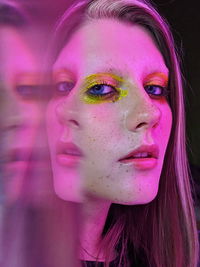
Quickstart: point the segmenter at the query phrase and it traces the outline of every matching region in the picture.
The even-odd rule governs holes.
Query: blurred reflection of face
[[[95,197],[99,197],[116,203],[127,204],[137,204],[148,203],[156,196],[166,148],[171,130],[172,114],[166,97],[167,89],[168,70],[162,56],[148,32],[140,26],[134,25],[127,25],[117,21],[104,19],[90,22],[83,26],[73,35],[56,60],[53,70],[54,88],[55,94],[48,107],[47,118],[49,141],[56,192],[61,198],[74,200],[77,196],[76,185],[82,182],[86,194]]]
[[[1,139],[3,151],[1,155],[3,165],[2,168],[3,176],[5,179],[5,185],[4,183],[7,198],[8,201],[12,201],[18,198],[22,189],[26,172],[28,167],[28,161],[36,134],[37,127],[39,123],[41,111],[39,107],[37,95],[38,91],[37,90],[39,83],[39,72],[38,65],[36,61],[36,57],[24,37],[23,33],[15,29],[1,26],[0,31],[0,53],[1,65],[0,69],[1,104]]]

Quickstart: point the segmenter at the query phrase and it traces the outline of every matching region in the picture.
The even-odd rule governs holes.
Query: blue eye
[[[92,86],[87,92],[87,94],[95,96],[103,96],[112,94],[117,92],[116,90],[113,86],[105,84],[99,84]]]
[[[64,95],[64,96],[68,95],[74,86],[74,83],[72,82],[71,82],[64,81],[57,83],[55,87],[56,89],[56,94],[60,95]]]
[[[158,97],[167,96],[169,92],[168,92],[167,88],[157,85],[148,85],[144,87],[145,89],[145,90],[149,95]]]
[[[41,88],[41,86],[37,85],[17,85],[16,87],[16,91],[18,95],[26,99],[30,99],[39,97],[40,92]]]

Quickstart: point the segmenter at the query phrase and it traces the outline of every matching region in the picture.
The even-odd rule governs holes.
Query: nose
[[[78,108],[79,110],[78,103],[73,99],[65,99],[58,103],[56,107],[56,115],[60,124],[65,125],[66,125],[71,128],[73,128],[75,129],[80,127],[79,118],[79,113]]]
[[[127,113],[126,122],[126,126],[129,131],[139,132],[142,131],[156,127],[159,122],[161,116],[161,112],[160,109],[159,109],[148,95],[144,95],[140,96],[134,97],[134,101],[132,98],[132,103],[130,104],[130,108],[128,112]]]

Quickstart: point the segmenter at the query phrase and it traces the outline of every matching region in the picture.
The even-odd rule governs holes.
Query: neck
[[[82,215],[83,221],[81,230],[81,234],[80,243],[81,244],[80,251],[80,258],[83,260],[93,261],[97,260],[100,261],[104,261],[105,257],[103,252],[99,253],[98,248],[98,242],[101,237],[101,233],[102,233],[107,216],[110,206],[111,203],[99,199],[89,198],[89,197],[84,201],[83,208],[83,217]]]

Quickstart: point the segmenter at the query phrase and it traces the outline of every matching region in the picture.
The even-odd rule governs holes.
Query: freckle
[[[111,175],[107,175],[106,178],[109,178],[110,176]]]
[[[129,171],[130,170],[126,170],[127,174]]]

